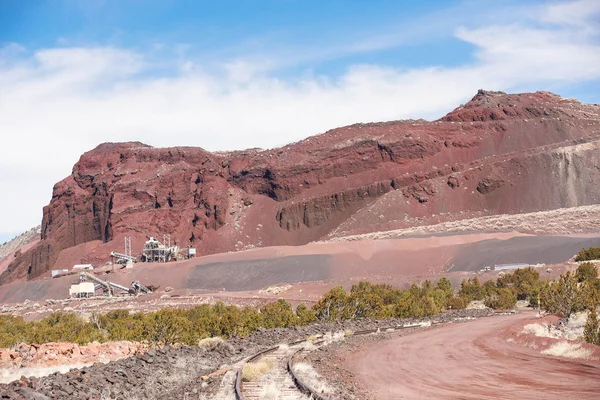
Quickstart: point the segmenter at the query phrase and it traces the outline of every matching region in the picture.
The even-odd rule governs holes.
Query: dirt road
[[[353,373],[356,383],[363,393],[368,393],[371,399],[523,399],[529,398],[542,399],[597,399],[600,394],[600,362],[596,360],[571,359],[541,355],[540,351],[517,343],[507,335],[508,330],[516,324],[522,324],[533,317],[530,312],[524,314],[481,319],[477,321],[434,328],[410,335],[368,344],[358,351],[354,350],[345,355],[348,361],[348,369]]]

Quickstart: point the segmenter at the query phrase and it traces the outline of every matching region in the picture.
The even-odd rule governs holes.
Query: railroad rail
[[[307,338],[286,344],[285,346],[274,346],[257,353],[245,361],[244,365],[256,362],[264,358],[270,359],[273,364],[274,373],[271,382],[278,384],[280,393],[279,398],[283,400],[309,399],[320,400],[329,400],[307,384],[295,371],[293,367],[294,363],[294,357],[304,351],[303,344],[307,342]],[[237,400],[254,400],[262,398],[266,386],[269,382],[243,382],[243,366],[237,370],[234,392]],[[364,335],[394,330],[424,327],[430,325],[416,324],[411,325],[383,327],[379,328],[359,331],[353,333],[353,335]],[[318,337],[313,346],[321,346],[325,341]]]
[[[278,398],[285,400],[307,399],[322,400],[331,400],[313,388],[304,380],[297,373],[294,369],[294,358],[305,350],[302,344],[306,343],[309,339],[303,339],[289,343],[283,347],[278,345],[264,350],[247,359],[237,371],[234,387],[235,399],[240,400],[252,400],[264,398],[262,393],[263,387],[255,382],[243,382],[243,365],[256,362],[262,358],[271,358],[275,368],[274,383],[279,383],[281,392]],[[421,328],[455,322],[463,319],[459,317],[446,322],[433,321],[383,327],[353,332],[353,336],[415,328]],[[326,340],[320,339],[312,344],[316,346],[322,345]],[[501,313],[493,313],[492,315],[509,314],[505,312]]]

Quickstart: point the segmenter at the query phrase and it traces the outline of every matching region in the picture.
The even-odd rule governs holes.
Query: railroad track
[[[308,340],[302,340],[283,345],[270,348],[256,354],[247,360],[237,373],[234,390],[237,400],[262,400],[270,398],[280,400],[329,400],[319,393],[300,377],[294,369],[294,357],[304,351]],[[244,371],[244,365],[263,364],[270,366],[268,373],[256,380],[247,381],[243,379]],[[366,335],[391,330],[423,327],[422,323],[417,325],[398,326],[353,332],[353,335]],[[312,348],[316,348],[334,339],[324,339],[320,337],[312,343]]]
[[[287,368],[293,355],[300,351],[304,348],[306,341],[302,341],[274,347],[266,350],[257,354],[246,361],[245,366],[238,370],[236,381],[235,393],[238,400],[261,400],[270,398],[280,400],[307,400],[311,398],[306,395],[297,387],[292,375]],[[251,365],[265,365],[269,367],[269,371],[259,378],[251,381],[247,381],[243,380],[243,369]]]
[[[294,358],[305,350],[307,340],[301,340],[284,345],[272,347],[262,351],[249,358],[237,371],[234,387],[234,391],[236,400],[262,400],[266,399],[289,400],[330,400],[309,385],[302,377],[297,374],[294,368]],[[416,329],[443,324],[443,322],[433,321],[427,323],[419,323],[407,325],[398,325],[354,332],[353,335],[364,335],[382,332],[407,329]],[[243,380],[243,373],[244,365],[261,363],[262,362],[270,366],[269,373],[259,379],[248,381]],[[318,347],[329,341],[321,338],[313,343],[313,347]],[[448,322],[454,322],[454,319]]]

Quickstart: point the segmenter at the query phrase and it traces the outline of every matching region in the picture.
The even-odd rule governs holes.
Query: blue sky
[[[193,145],[215,150],[279,146],[334,127],[352,123],[409,118],[436,119],[472,97],[479,88],[514,92],[548,90],[586,102],[600,103],[600,0],[554,1],[424,1],[252,0],[229,1],[59,0],[0,0],[0,127],[5,147],[14,150],[0,158],[0,186],[12,188],[11,195],[0,198],[0,242],[39,223],[42,207],[50,201],[53,184],[67,176],[80,154],[105,141],[139,140],[155,146]]]

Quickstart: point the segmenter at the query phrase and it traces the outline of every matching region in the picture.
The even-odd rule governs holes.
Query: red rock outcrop
[[[587,105],[546,92],[520,94],[480,91],[471,101],[436,121],[413,120],[353,125],[332,130],[277,149],[211,153],[197,147],[155,148],[139,143],[106,143],[83,155],[73,169],[73,174],[55,185],[51,202],[44,208],[41,241],[35,248],[19,256],[0,277],[0,282],[36,278],[53,267],[65,268],[75,261],[100,263],[107,260],[110,251],[122,249],[123,238],[131,235],[134,252],[140,251],[147,236],[168,235],[181,246],[194,245],[202,255],[260,246],[295,245],[324,238],[391,229],[482,215],[523,212],[600,203],[600,151],[600,105]]]

